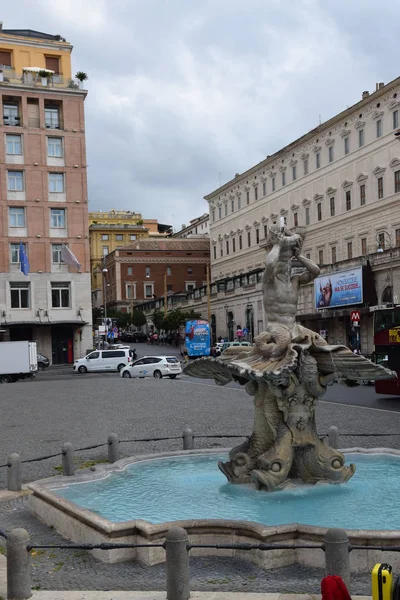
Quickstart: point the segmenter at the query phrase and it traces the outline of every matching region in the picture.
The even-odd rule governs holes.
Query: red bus
[[[396,372],[399,379],[383,380],[375,381],[375,389],[378,394],[400,395],[400,307],[392,307],[377,310],[374,314],[374,344],[375,348],[374,355],[374,361]]]

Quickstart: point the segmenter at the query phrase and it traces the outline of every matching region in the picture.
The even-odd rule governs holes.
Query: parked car
[[[126,332],[121,335],[121,340],[122,342],[135,343],[143,343],[147,341],[147,335],[141,332]]]
[[[124,378],[139,378],[152,377],[160,379],[166,376],[172,379],[175,379],[177,375],[182,373],[182,369],[180,361],[176,357],[158,356],[146,356],[128,365],[120,371],[120,376]]]
[[[253,345],[249,342],[245,341],[239,342],[240,341],[235,341],[233,342],[226,342],[222,344],[222,350],[220,351],[225,351],[227,348],[232,347],[236,347],[241,346],[246,347],[250,347]]]
[[[47,357],[42,354],[38,352],[37,354],[37,358],[38,370],[41,371],[50,366],[50,361]]]
[[[87,372],[98,371],[120,371],[133,360],[133,352],[130,348],[126,349],[104,350],[93,351],[83,358],[76,361],[73,367],[74,371],[82,374]]]

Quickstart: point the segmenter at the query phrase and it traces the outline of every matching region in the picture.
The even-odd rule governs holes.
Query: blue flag
[[[21,241],[20,244],[20,263],[21,271],[24,275],[28,275],[29,274],[29,270],[30,268],[28,258],[25,251],[24,244],[23,245]]]

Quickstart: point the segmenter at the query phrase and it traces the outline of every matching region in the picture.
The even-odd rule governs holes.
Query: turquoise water
[[[348,483],[343,485],[303,486],[291,490],[273,493],[259,492],[249,486],[230,485],[217,467],[218,459],[226,460],[226,456],[187,456],[152,460],[130,465],[123,472],[113,473],[103,480],[72,485],[56,491],[57,494],[114,522],[141,519],[154,523],[188,519],[221,518],[253,521],[268,525],[296,523],[327,527],[340,527],[350,529],[400,529],[400,458],[386,455],[363,455],[355,454],[346,456],[347,465],[352,461],[357,467],[356,473]]]

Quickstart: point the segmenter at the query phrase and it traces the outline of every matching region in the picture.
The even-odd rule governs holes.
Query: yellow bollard
[[[380,564],[376,564],[372,571],[372,600],[391,600],[392,588],[393,577],[392,572],[392,568],[389,564],[384,563]]]

